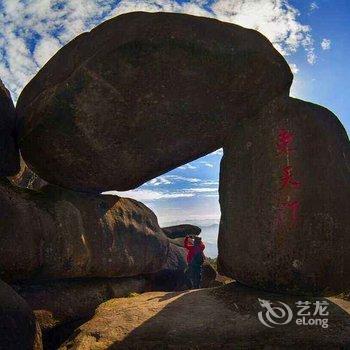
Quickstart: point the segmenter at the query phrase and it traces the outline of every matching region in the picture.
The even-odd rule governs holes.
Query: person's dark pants
[[[201,265],[191,265],[190,263],[188,271],[188,276],[191,283],[191,288],[195,289],[199,289],[200,288],[201,280]]]

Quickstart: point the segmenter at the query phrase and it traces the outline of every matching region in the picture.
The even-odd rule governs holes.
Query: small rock
[[[167,237],[173,239],[185,237],[188,235],[192,236],[196,236],[200,234],[202,229],[194,225],[187,224],[183,224],[181,225],[171,226],[162,228],[163,231]]]

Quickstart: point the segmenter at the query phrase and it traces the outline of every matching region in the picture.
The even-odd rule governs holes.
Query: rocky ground
[[[93,318],[75,330],[74,334],[59,348],[63,350],[138,349],[294,349],[298,348],[303,349],[317,349],[333,349],[348,348],[350,344],[350,302],[334,298],[313,298],[307,300],[316,301],[327,301],[329,305],[328,328],[323,328],[319,325],[311,326],[297,325],[294,318],[290,323],[269,328],[262,324],[258,318],[258,312],[262,310],[258,299],[281,301],[290,305],[295,315],[294,303],[304,298],[267,293],[248,288],[233,282],[223,287],[207,289],[168,293],[160,292],[152,292],[129,298],[113,299],[99,306]]]

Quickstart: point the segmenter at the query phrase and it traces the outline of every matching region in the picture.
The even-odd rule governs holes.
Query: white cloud
[[[296,64],[292,63],[289,64],[289,65],[293,74],[297,74],[299,71],[299,69]]]
[[[250,28],[257,30],[266,36],[283,55],[288,55],[296,51],[302,45],[307,51],[312,48],[309,45],[311,37],[309,26],[301,24],[298,20],[300,14],[298,10],[289,4],[288,1],[278,0],[218,0],[213,3],[212,8],[217,18],[225,21],[232,22]]]
[[[175,175],[166,175],[166,177],[172,179],[174,181],[180,181],[192,183],[196,183],[201,182],[201,180],[197,178],[188,177]]]
[[[137,200],[146,202],[151,201],[153,201],[162,199],[179,198],[183,198],[192,197],[196,194],[192,193],[177,192],[175,191],[170,193],[168,192],[156,191],[145,189],[136,189],[134,190],[122,192],[118,191],[112,191],[104,192],[103,194],[115,195],[123,197],[129,197]]]
[[[206,161],[201,161],[200,163],[207,167],[212,168],[215,166],[213,164]]]
[[[2,10],[0,17],[0,77],[11,91],[16,100],[21,90],[51,56],[62,46],[79,34],[92,28],[110,17],[123,13],[137,10],[178,12],[217,18],[221,20],[236,23],[246,27],[256,29],[269,38],[277,49],[284,55],[288,55],[303,47],[306,51],[308,63],[315,64],[316,57],[309,26],[302,24],[299,20],[299,13],[297,9],[291,6],[287,0],[189,0],[180,4],[174,0],[122,0],[118,2],[114,0],[64,0],[38,0],[24,1],[2,0]],[[191,165],[186,166],[192,169]]]
[[[323,50],[329,50],[331,47],[331,40],[326,38],[324,38],[321,43],[321,46]]]
[[[193,188],[185,189],[184,191],[188,193],[202,193],[213,192],[217,192],[218,190],[217,188],[203,187],[199,187],[197,188]]]
[[[307,60],[310,65],[314,65],[316,62],[317,57],[314,51],[314,49],[313,49],[307,52]]]
[[[304,49],[306,52],[307,56],[307,60],[310,65],[312,65],[316,63],[317,57],[316,52],[315,54],[314,42],[313,38],[309,35],[303,40],[303,45]]]
[[[193,164],[187,163],[189,164],[186,164],[182,166],[181,166],[178,168],[183,170],[187,169],[192,169],[190,170],[196,169],[196,166],[191,165]]]
[[[319,9],[319,7],[317,3],[315,2],[311,2],[309,8],[310,13],[311,13]]]
[[[173,175],[164,175],[153,179],[146,183],[145,185],[157,186],[162,185],[168,185],[173,184],[176,182],[182,182],[197,183],[201,182],[201,180],[197,178],[183,176]]]
[[[155,178],[149,181],[148,184],[155,186],[163,185],[167,185],[172,184],[172,182],[168,180],[166,176],[161,176],[156,178]]]
[[[61,46],[60,42],[56,39],[52,37],[48,37],[48,38],[42,40],[36,45],[33,57],[35,61],[38,66],[42,66],[59,50]]]
[[[201,185],[206,186],[210,185],[217,186],[219,185],[219,181],[217,180],[202,180],[201,183]]]
[[[172,191],[159,189],[158,191],[154,190],[142,188],[137,189],[128,191],[109,191],[102,193],[104,194],[117,195],[123,197],[128,197],[133,198],[137,200],[146,202],[166,199],[181,198],[187,198],[194,197],[198,195],[207,197],[218,196],[218,190],[217,186],[215,187],[195,187],[180,189],[176,189]]]
[[[11,91],[15,100],[22,89],[50,57],[62,46],[79,34],[90,29],[103,21],[107,14],[113,10],[115,1],[84,0],[80,1],[72,0],[36,0],[26,1],[2,0],[2,10],[0,14],[0,77]]]

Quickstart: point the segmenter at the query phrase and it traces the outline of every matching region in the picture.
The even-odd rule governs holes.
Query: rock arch
[[[25,88],[18,101],[18,139],[23,158],[41,177],[49,182],[78,191],[93,192],[131,189],[158,175],[224,146],[220,186],[222,217],[219,239],[219,259],[221,271],[247,284],[280,291],[311,292],[342,291],[350,288],[349,231],[349,145],[346,133],[334,115],[320,106],[288,98],[292,77],[288,64],[267,39],[257,32],[211,19],[168,13],[132,13],[109,20],[88,33],[82,34],[58,52]]]

